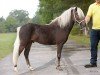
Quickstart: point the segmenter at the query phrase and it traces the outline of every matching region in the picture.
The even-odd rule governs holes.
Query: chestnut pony
[[[53,20],[48,24],[44,25],[40,25],[31,23],[29,23],[17,28],[17,36],[14,44],[13,59],[14,69],[16,72],[17,70],[18,72],[17,67],[18,58],[22,52],[23,50],[24,52],[24,54],[26,61],[27,64],[29,69],[32,70],[33,70],[33,69],[30,64],[28,56],[29,56],[29,54],[32,43],[37,42],[41,44],[48,45],[57,45],[57,61],[58,61],[57,65],[57,69],[60,69],[60,62],[61,54],[63,46],[68,39],[68,37],[73,27],[74,23],[76,23],[77,22],[80,26],[82,28],[86,26],[84,25],[86,25],[84,21],[82,21],[84,18],[85,17],[83,11],[78,7],[72,7],[70,8],[63,13],[58,17]]]

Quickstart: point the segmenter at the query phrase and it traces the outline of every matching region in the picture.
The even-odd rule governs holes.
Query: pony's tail
[[[13,61],[14,67],[18,68],[17,67],[17,63],[19,55],[19,48],[20,44],[19,33],[21,27],[18,27],[17,30],[17,36],[14,44],[13,57]]]

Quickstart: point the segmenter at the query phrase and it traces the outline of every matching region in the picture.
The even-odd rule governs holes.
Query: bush
[[[79,26],[78,25],[74,25],[74,27],[72,29],[71,34],[74,35],[81,34],[80,31],[81,33]]]

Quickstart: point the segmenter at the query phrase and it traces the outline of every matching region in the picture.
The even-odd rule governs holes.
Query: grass
[[[71,35],[70,34],[69,39],[72,39],[77,43],[85,46],[88,47],[90,46],[90,38],[88,36],[78,35]]]
[[[69,39],[73,39],[76,43],[83,45],[87,47],[90,47],[90,38],[88,36],[78,35],[71,35],[70,34]],[[98,48],[99,50],[100,48],[100,43],[99,41]]]
[[[16,35],[15,33],[0,33],[0,60],[6,56],[6,55],[10,54],[13,50],[13,46]]]

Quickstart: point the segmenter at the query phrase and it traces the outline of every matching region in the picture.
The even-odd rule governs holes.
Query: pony
[[[29,69],[32,70],[33,70],[33,69],[30,63],[29,58],[29,56],[28,58],[29,54],[32,43],[37,42],[41,44],[48,45],[57,45],[57,65],[56,69],[60,70],[61,69],[60,64],[61,54],[63,46],[66,42],[68,39],[68,37],[73,27],[76,22],[79,24],[81,29],[85,27],[86,25],[87,24],[83,21],[85,17],[83,11],[78,7],[70,7],[69,9],[64,12],[58,17],[53,20],[48,24],[42,25],[37,24],[29,23],[17,28],[17,36],[14,44],[13,57],[14,70],[17,71],[18,71],[17,65],[18,59],[18,58],[22,52],[23,50],[24,52],[24,54],[26,61],[27,64]]]

